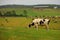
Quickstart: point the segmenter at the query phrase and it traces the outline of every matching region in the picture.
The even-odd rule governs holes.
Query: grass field
[[[0,40],[60,40],[60,30],[51,30],[47,31],[44,29],[39,29],[38,31],[34,29],[33,28],[29,29],[22,27],[16,27],[8,29],[4,28],[0,28]]]
[[[6,17],[4,18],[0,17],[0,40],[60,40],[60,18],[51,18],[51,21],[49,25],[49,31],[46,30],[45,26],[39,26],[39,30],[38,31],[33,27],[29,29],[28,26],[28,25],[32,20],[33,19],[29,17],[25,18],[27,17]],[[40,10],[34,9],[27,8],[29,9],[23,8],[2,8],[4,9],[0,9],[1,12],[4,13],[8,11],[16,10],[14,11],[16,11],[16,15],[17,13],[18,15],[24,12],[23,11],[23,10],[27,10],[28,16],[60,16],[60,9],[46,9],[42,10],[38,9]],[[7,18],[7,22],[6,20]]]
[[[4,19],[5,18],[0,18],[0,23],[1,21],[0,26],[0,40],[60,40],[60,29],[59,31],[60,27],[60,19],[56,18],[58,19],[53,19],[58,21],[56,22],[58,23],[54,23],[54,22],[52,19],[49,26],[50,30],[48,32],[45,28],[45,27],[40,26],[38,31],[33,27],[29,29],[28,27],[27,29],[28,24],[33,20],[31,18],[21,17],[7,17]],[[8,21],[8,23],[4,20],[7,19]],[[3,25],[1,25],[2,22]]]

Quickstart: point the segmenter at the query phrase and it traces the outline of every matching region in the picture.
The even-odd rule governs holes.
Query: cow
[[[37,18],[33,20],[32,21],[28,26],[29,28],[33,26],[38,30],[38,26],[40,25],[41,26],[45,26],[47,30],[49,30],[49,26],[48,26],[50,22],[50,19],[45,18],[47,19],[45,19],[41,18]]]

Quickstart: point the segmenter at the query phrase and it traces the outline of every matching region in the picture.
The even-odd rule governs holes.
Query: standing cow
[[[46,29],[49,30],[49,25],[48,27],[50,20],[48,19],[43,19],[38,18],[34,19],[29,25],[29,29],[31,26],[35,26],[35,28],[37,28],[38,31],[38,26],[41,25],[46,26]]]

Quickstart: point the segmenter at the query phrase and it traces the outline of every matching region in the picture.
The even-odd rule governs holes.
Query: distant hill
[[[28,8],[29,7],[33,7],[30,5],[3,5],[1,6],[0,7],[1,8],[16,8],[27,7]]]
[[[50,4],[38,4],[36,5],[4,5],[0,6],[0,8],[19,8],[23,7],[30,8],[37,6],[47,6],[51,7],[58,6],[56,7],[60,8],[60,5]]]

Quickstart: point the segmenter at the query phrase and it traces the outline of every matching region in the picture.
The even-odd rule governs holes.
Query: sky
[[[0,5],[12,4],[24,5],[30,5],[41,4],[56,4],[60,5],[60,0],[0,0]]]

